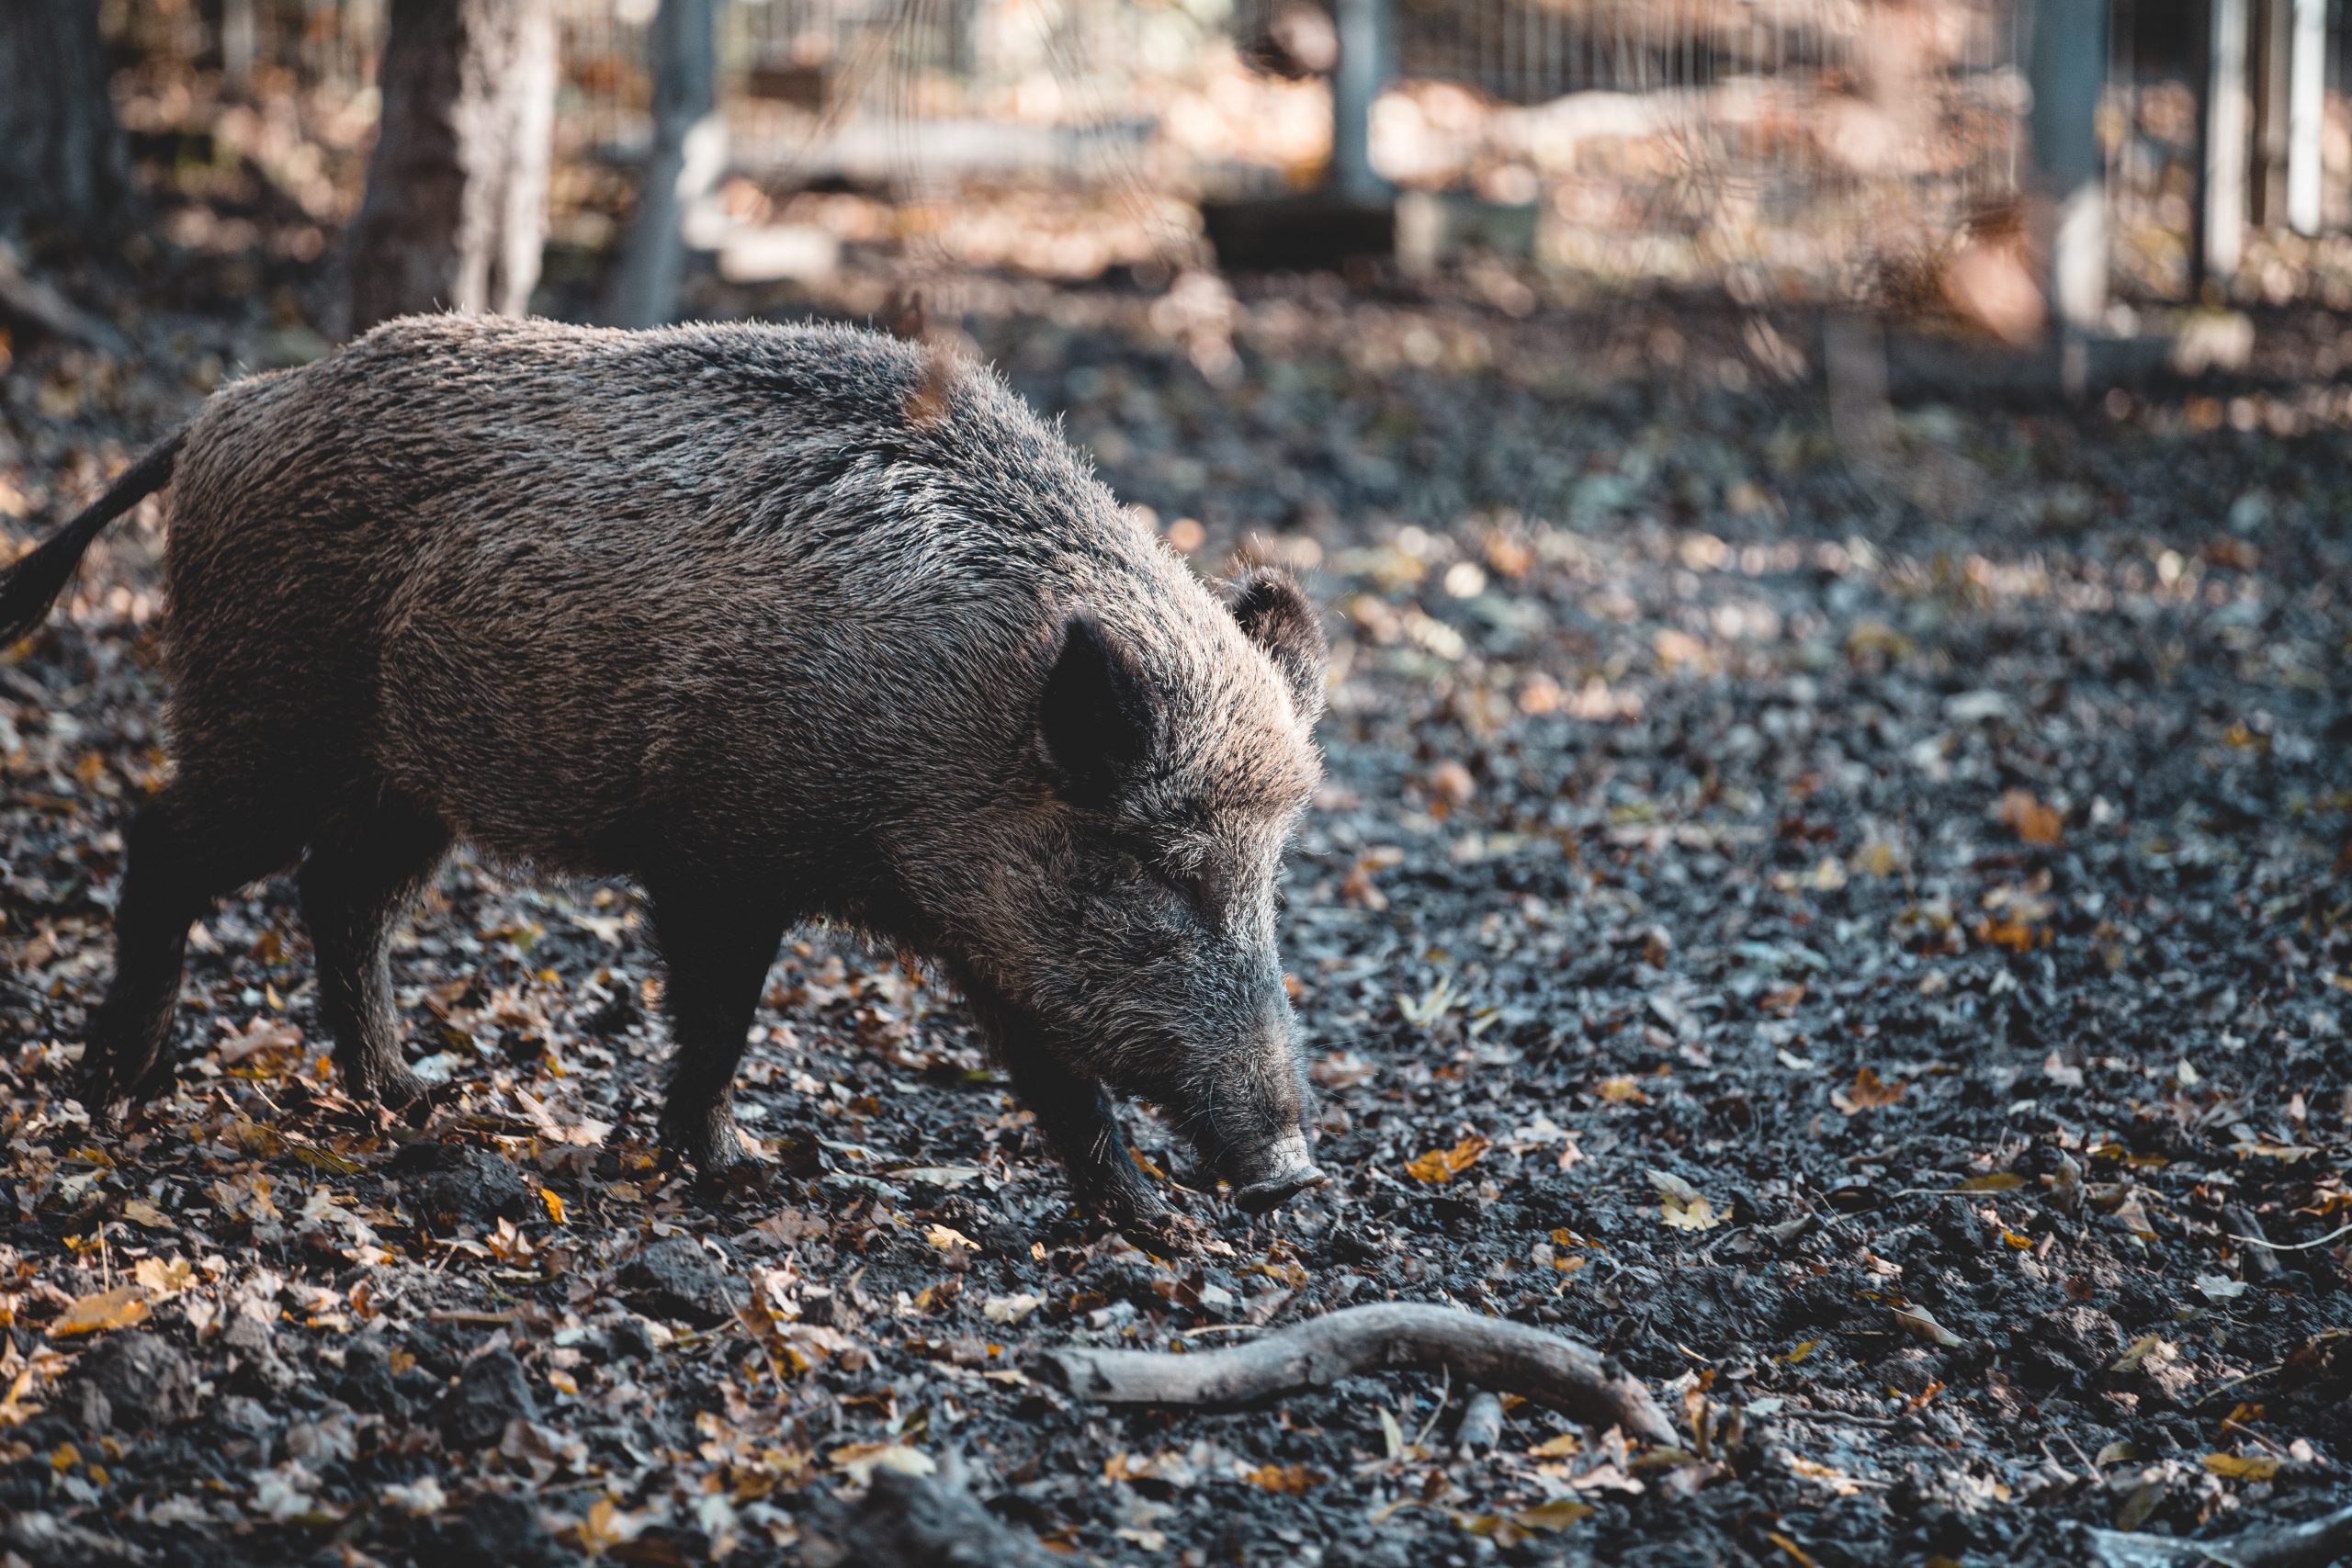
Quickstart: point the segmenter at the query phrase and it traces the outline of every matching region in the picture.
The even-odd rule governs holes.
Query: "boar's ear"
[[[1295,580],[1286,572],[1263,566],[1252,569],[1234,584],[1229,608],[1245,633],[1269,655],[1288,682],[1295,710],[1311,726],[1323,711],[1329,648],[1317,613]]]
[[[1076,804],[1099,808],[1106,807],[1142,773],[1152,752],[1157,729],[1151,697],[1130,656],[1109,637],[1092,616],[1082,612],[1070,615],[1064,626],[1061,646],[1041,697],[1038,720],[1041,736],[1060,792]]]

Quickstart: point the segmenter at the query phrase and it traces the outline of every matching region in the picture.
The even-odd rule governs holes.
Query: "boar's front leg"
[[[1001,1017],[990,1021],[997,1049],[1018,1094],[1064,1166],[1080,1206],[1138,1242],[1181,1243],[1192,1224],[1170,1209],[1147,1182],[1133,1159],[1121,1119],[1106,1089],[1057,1063],[1030,1031]]]
[[[692,1161],[705,1187],[716,1187],[743,1157],[732,1111],[732,1086],[769,968],[795,914],[771,895],[750,894],[692,881],[648,878],[657,939],[668,971],[668,996],[676,1059],[661,1124],[665,1155]]]
[[[336,1064],[350,1095],[397,1111],[421,1099],[427,1087],[406,1067],[401,1050],[387,952],[390,929],[415,894],[430,880],[451,842],[450,831],[437,818],[421,807],[395,801],[334,823],[315,836],[298,878],[304,916],[312,936],[321,1014],[334,1039]]]

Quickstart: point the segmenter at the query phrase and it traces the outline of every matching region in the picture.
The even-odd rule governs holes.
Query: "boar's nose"
[[[1329,1179],[1309,1158],[1303,1134],[1295,1128],[1276,1137],[1257,1159],[1246,1161],[1245,1181],[1237,1185],[1232,1201],[1247,1213],[1266,1213],[1279,1207],[1301,1191],[1325,1184]]]

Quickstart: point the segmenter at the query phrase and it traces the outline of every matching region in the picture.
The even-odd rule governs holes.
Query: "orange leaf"
[[[2055,846],[2063,842],[2063,818],[2057,810],[2041,803],[2027,790],[2012,788],[2002,795],[1998,810],[1999,819],[2017,832],[2020,840],[2028,844]]]
[[[51,1339],[134,1325],[147,1317],[149,1292],[141,1286],[129,1285],[82,1297],[48,1325],[47,1334]]]
[[[1271,1463],[1242,1472],[1242,1479],[1270,1491],[1294,1495],[1302,1495],[1311,1487],[1321,1483],[1327,1477],[1300,1464],[1283,1466]]]
[[[1406,1168],[1408,1174],[1424,1184],[1438,1185],[1449,1181],[1480,1158],[1492,1146],[1489,1139],[1474,1134],[1450,1149],[1432,1150],[1409,1162]]]
[[[1889,1083],[1882,1080],[1873,1068],[1866,1066],[1859,1069],[1851,1085],[1846,1089],[1832,1092],[1832,1103],[1845,1115],[1851,1116],[1866,1110],[1889,1106],[1899,1100],[1906,1086],[1901,1082]]]

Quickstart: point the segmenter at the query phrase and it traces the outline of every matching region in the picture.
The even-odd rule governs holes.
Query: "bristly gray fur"
[[[624,333],[488,318],[396,320],[318,365],[233,384],[208,403],[179,447],[167,554],[164,644],[176,777],[130,829],[115,985],[90,1023],[85,1098],[98,1105],[157,1088],[187,923],[220,894],[296,862],[320,959],[321,1010],[354,1090],[401,1102],[420,1090],[400,1060],[383,942],[391,919],[455,839],[557,874],[629,874],[645,886],[667,961],[679,1058],[664,1138],[711,1173],[736,1158],[729,1090],[766,966],[789,924],[821,914],[933,955],[952,971],[1089,1201],[1135,1229],[1157,1221],[1098,1085],[1157,1100],[1236,1182],[1269,1178],[1262,1153],[1299,1125],[1303,1077],[1273,943],[1273,888],[1284,841],[1317,782],[1324,644],[1314,613],[1286,577],[1259,571],[1234,589],[1239,621],[994,374],[866,331],[741,324]]]

